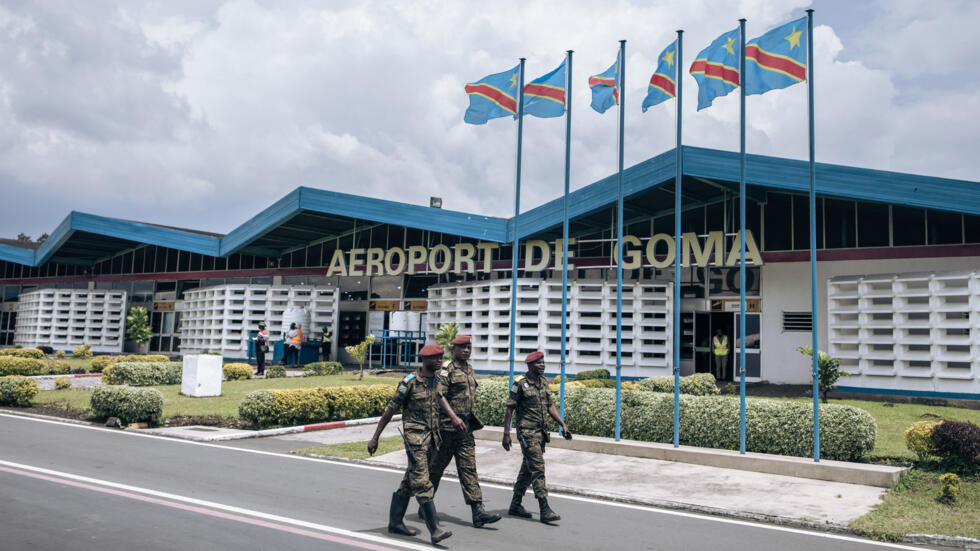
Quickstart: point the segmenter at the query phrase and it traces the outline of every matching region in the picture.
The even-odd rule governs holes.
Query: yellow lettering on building
[[[475,248],[472,244],[466,243],[459,243],[454,246],[454,273],[461,273],[466,272],[471,273],[475,272],[476,263],[474,260]]]
[[[661,269],[666,268],[674,264],[675,260],[676,249],[674,239],[666,233],[658,233],[651,237],[647,243],[646,250],[646,259],[648,264],[655,268]],[[664,242],[667,246],[667,253],[664,260],[658,260],[655,255],[656,247],[659,242]]]
[[[380,248],[367,248],[366,269],[366,275],[384,275],[385,273],[383,264],[384,250]]]
[[[390,275],[394,276],[401,275],[406,270],[407,264],[405,251],[400,247],[393,247],[386,252],[384,262],[384,267],[386,275]],[[397,268],[395,268],[393,262],[396,255],[398,258],[398,263]]]
[[[754,265],[759,266],[763,265],[762,258],[752,232],[746,230],[746,261]],[[736,233],[733,244],[725,264],[727,266],[734,266],[738,265],[740,257],[740,250],[741,246],[739,237]]]
[[[688,267],[690,263],[689,259],[692,253],[694,257],[694,264],[701,267],[707,267],[713,255],[716,266],[723,260],[723,232],[719,231],[709,232],[703,248],[702,248],[697,235],[694,232],[682,234],[682,258],[681,256],[682,267]]]
[[[427,251],[425,247],[419,246],[410,246],[408,250],[408,267],[407,272],[410,276],[416,274],[416,266],[419,264],[425,264],[427,255]]]
[[[480,257],[483,263],[483,273],[490,273],[492,269],[492,252],[500,247],[497,243],[492,243],[478,242],[476,245],[480,252]]]
[[[524,270],[534,272],[543,270],[547,268],[550,261],[551,254],[549,245],[546,241],[540,240],[530,240],[525,243],[524,266]]]
[[[641,267],[642,263],[642,255],[639,248],[641,244],[640,240],[634,236],[630,235],[624,235],[623,240],[624,246],[622,251],[623,269],[637,269]],[[619,258],[618,242],[613,250],[614,260]],[[630,247],[638,247],[635,249]]]
[[[348,275],[355,276],[366,275],[363,273],[357,269],[363,267],[363,258],[359,257],[366,251],[362,248],[356,248],[349,251],[348,270]]]
[[[451,253],[449,247],[442,244],[440,244],[433,247],[429,253],[428,266],[430,271],[437,274],[444,274],[451,268]],[[442,256],[441,264],[438,265],[440,252]]]
[[[562,239],[557,239],[555,243],[554,264],[557,269],[561,269],[563,262],[563,250],[564,248]],[[575,238],[569,238],[568,243],[570,246],[575,244],[576,242]],[[570,261],[574,256],[574,251],[569,249],[568,255]],[[570,270],[575,269],[575,265],[569,261],[568,268]]]
[[[343,276],[347,276],[348,272],[344,252],[340,250],[335,250],[332,257],[327,273],[327,277],[336,275]]]

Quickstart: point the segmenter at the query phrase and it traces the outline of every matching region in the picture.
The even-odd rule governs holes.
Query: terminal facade
[[[386,329],[417,330],[431,338],[442,323],[453,321],[474,338],[473,364],[482,372],[509,370],[511,267],[514,220],[419,206],[309,188],[299,188],[225,236],[74,212],[35,250],[7,240],[0,247],[0,345],[45,346],[68,350],[84,341],[103,353],[124,350],[123,321],[128,308],[140,305],[150,309],[153,334],[150,351],[170,354],[218,352],[227,357],[246,357],[249,335],[265,320],[274,339],[298,310],[308,338],[318,339],[324,326],[333,332],[334,358],[344,359],[343,347]],[[817,164],[818,325],[821,348],[839,358],[850,376],[839,381],[841,388],[858,391],[980,399],[980,183]],[[681,373],[711,371],[711,337],[719,328],[729,337],[733,362],[738,358],[739,281],[738,154],[685,146],[681,245],[674,241],[674,151],[670,151],[625,170],[622,376],[638,378],[671,373],[675,330],[680,333]],[[751,154],[747,160],[746,380],[790,384],[809,383],[811,363],[795,349],[811,342],[807,163]],[[568,373],[616,365],[616,176],[574,191],[569,197]],[[549,373],[557,373],[561,342],[562,197],[520,215],[516,357],[538,349],[545,351]],[[682,257],[681,304],[673,303],[674,255]],[[673,309],[680,308],[681,326],[673,327]]]

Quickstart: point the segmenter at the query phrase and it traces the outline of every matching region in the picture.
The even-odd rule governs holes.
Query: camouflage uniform
[[[407,376],[399,383],[396,391],[388,406],[394,410],[402,410],[402,421],[404,434],[412,453],[404,476],[397,492],[403,495],[415,496],[421,504],[433,500],[435,491],[429,477],[428,466],[430,458],[439,445],[439,400],[445,393],[445,381],[438,373],[428,382],[418,371]],[[410,459],[414,456],[414,462]]]
[[[483,426],[474,413],[477,382],[473,368],[468,362],[460,362],[454,359],[445,361],[439,375],[445,378],[447,386],[446,397],[452,409],[467,425],[466,432],[461,433],[454,427],[450,418],[443,412],[440,419],[441,437],[442,441],[429,466],[429,472],[433,487],[437,489],[442,475],[451,460],[455,458],[457,473],[466,503],[470,505],[482,502],[483,498],[477,475],[473,430],[479,430]]]
[[[543,456],[546,443],[550,441],[546,424],[549,417],[549,409],[552,404],[548,380],[542,376],[536,384],[523,375],[513,381],[506,407],[515,409],[515,422],[518,440],[521,446],[523,457],[521,469],[514,487],[515,495],[523,495],[528,486],[532,486],[535,497],[539,499],[546,498],[548,494],[545,481],[545,465]]]

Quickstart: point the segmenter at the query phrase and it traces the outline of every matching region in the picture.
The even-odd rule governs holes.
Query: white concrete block
[[[184,355],[183,360],[183,365],[181,393],[190,396],[198,397],[217,396],[221,395],[222,369],[222,357],[214,355]]]

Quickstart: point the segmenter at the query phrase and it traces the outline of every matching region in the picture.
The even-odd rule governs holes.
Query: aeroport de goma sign
[[[493,252],[501,247],[499,243],[480,242],[449,245],[440,244],[430,247],[419,246],[382,248],[356,248],[334,251],[326,275],[335,276],[397,275],[423,273],[490,273],[492,269]],[[737,266],[740,253],[740,240],[736,234],[728,251],[724,250],[725,240],[723,231],[712,231],[702,239],[693,232],[682,234],[682,266]],[[674,237],[664,233],[658,233],[643,241],[634,235],[623,236],[623,269],[636,269],[641,267],[668,268],[675,263],[676,247]],[[529,240],[524,243],[524,271],[545,271],[554,261],[554,266],[562,266],[562,239],[550,243],[543,240]],[[752,232],[746,230],[746,260],[757,267],[764,263]],[[661,243],[666,245],[667,253],[658,257],[655,252]],[[615,244],[609,262],[614,266],[618,255]],[[575,268],[570,261],[569,269]],[[568,242],[574,244],[574,238]]]

